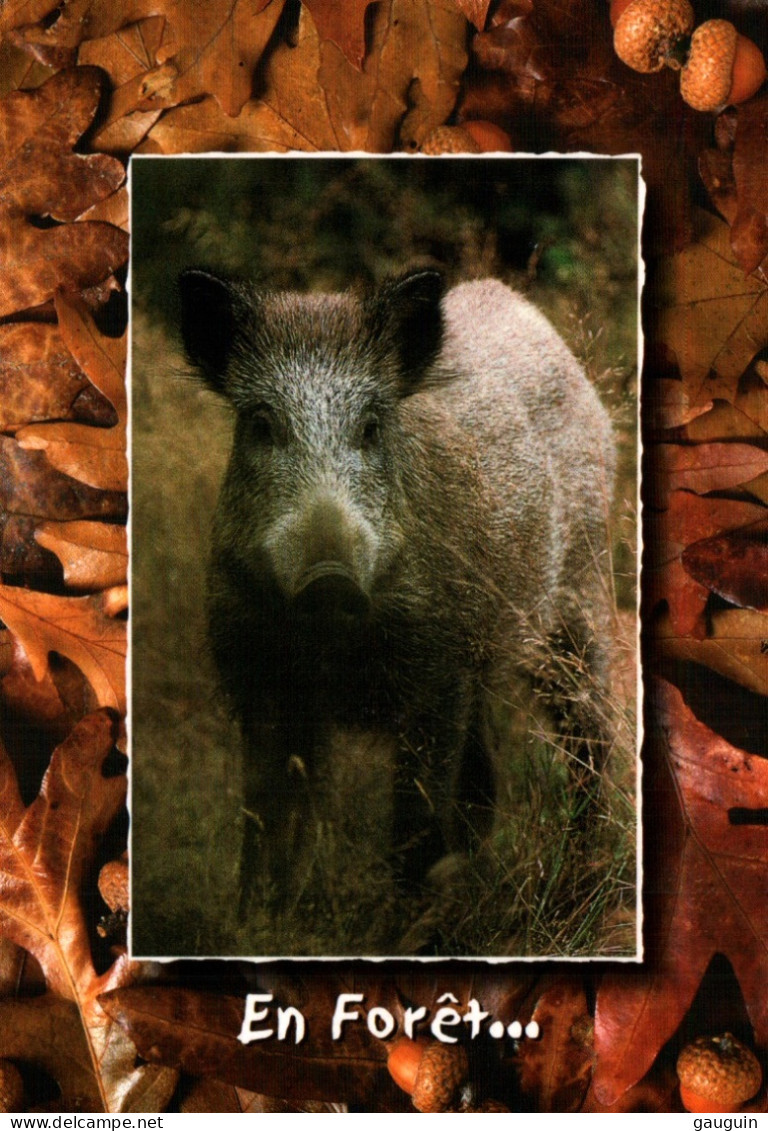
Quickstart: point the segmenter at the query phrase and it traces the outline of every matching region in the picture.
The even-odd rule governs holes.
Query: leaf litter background
[[[331,1043],[328,1023],[337,994],[355,990],[400,1017],[407,1002],[430,1005],[449,987],[462,1003],[474,996],[500,1021],[539,1019],[543,1036],[537,1042],[470,1042],[476,1091],[525,1111],[680,1111],[673,1070],[677,1050],[690,1036],[729,1029],[754,1046],[765,1064],[768,1047],[768,931],[765,696],[768,629],[766,383],[768,379],[768,95],[714,118],[689,112],[676,95],[674,75],[634,76],[613,57],[606,7],[586,0],[437,0],[331,3],[326,0],[211,0],[193,21],[181,0],[6,1],[0,12],[0,238],[3,272],[0,288],[0,514],[2,729],[0,848],[0,1054],[22,1068],[28,1108],[99,1111],[409,1109],[385,1070],[386,1046],[358,1026]],[[124,162],[131,152],[416,150],[435,126],[475,118],[494,120],[525,151],[641,152],[647,185],[644,410],[645,468],[644,632],[647,696],[645,763],[645,962],[640,966],[281,966],[131,963],[110,936],[96,882],[100,866],[126,847],[123,727],[126,594],[123,286],[128,250]],[[310,1035],[299,1047],[271,1041],[245,1049],[236,1042],[245,990],[259,987],[305,1012]],[[765,6],[698,2],[697,17],[728,16],[767,49]]]

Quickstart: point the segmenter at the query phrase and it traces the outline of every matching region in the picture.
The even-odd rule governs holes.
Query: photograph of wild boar
[[[637,695],[637,403],[639,172],[634,158],[229,158],[133,160],[131,535],[132,951],[139,956],[633,958],[638,954]]]

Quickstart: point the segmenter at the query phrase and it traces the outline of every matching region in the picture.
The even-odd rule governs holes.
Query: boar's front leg
[[[309,819],[308,767],[298,748],[290,727],[276,723],[250,722],[245,733],[244,756],[244,830],[240,867],[240,919],[244,919],[257,904],[273,913],[291,905],[300,895],[296,864]]]

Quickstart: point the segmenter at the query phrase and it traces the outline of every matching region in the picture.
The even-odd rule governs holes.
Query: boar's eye
[[[264,445],[270,445],[274,443],[275,435],[272,416],[268,408],[264,407],[260,407],[253,410],[249,415],[249,423],[251,436],[256,443]]]
[[[379,444],[381,433],[381,429],[380,420],[377,414],[372,412],[364,419],[360,445],[363,450],[367,450],[375,447]]]

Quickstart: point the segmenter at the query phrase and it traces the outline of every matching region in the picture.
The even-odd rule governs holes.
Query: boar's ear
[[[190,362],[201,370],[209,385],[220,392],[224,392],[224,376],[235,330],[235,307],[236,296],[230,283],[202,270],[188,269],[179,276],[178,284],[181,303],[181,328],[184,345]]]
[[[422,270],[413,272],[384,284],[374,298],[374,320],[375,332],[384,338],[389,348],[395,350],[399,357],[404,385],[403,391],[406,395],[416,390],[427,367],[435,361],[442,343],[443,321],[441,307],[444,284],[443,276],[435,270]]]

